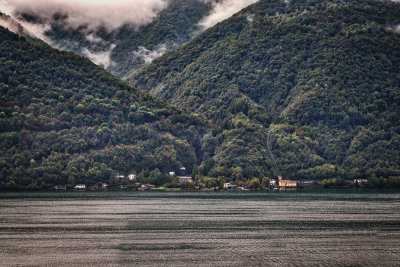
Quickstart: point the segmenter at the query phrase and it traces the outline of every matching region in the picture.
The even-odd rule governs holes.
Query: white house
[[[175,175],[175,172],[169,172],[169,176],[171,177],[175,177],[176,173]]]
[[[224,189],[234,189],[236,186],[234,184],[230,183],[225,183],[224,185]]]
[[[128,178],[130,180],[136,180],[136,174],[132,174],[134,173],[130,174],[129,173]]]
[[[356,184],[356,183],[360,184],[360,185],[368,182],[368,180],[366,179],[354,179],[354,183]]]
[[[86,185],[84,184],[79,184],[75,185],[74,189],[79,190],[85,190],[86,189]]]

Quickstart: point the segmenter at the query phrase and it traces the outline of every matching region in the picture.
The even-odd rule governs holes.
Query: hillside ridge
[[[400,23],[400,4],[393,2],[365,1],[325,1],[301,0],[288,2],[263,0],[243,10],[227,20],[223,21],[185,45],[157,59],[151,64],[131,76],[128,81],[139,88],[211,119],[219,125],[223,125],[218,133],[204,139],[207,143],[203,146],[210,158],[209,171],[224,168],[228,169],[237,165],[235,158],[241,157],[244,166],[251,166],[254,171],[276,176],[277,172],[271,165],[271,157],[266,151],[265,128],[271,135],[271,147],[283,176],[299,179],[350,178],[380,177],[385,180],[400,173],[398,145],[399,133],[400,35],[394,30]],[[252,140],[249,144],[244,136],[250,124],[254,124]],[[247,152],[236,154],[231,151],[234,146],[246,147]],[[236,124],[239,117],[247,123]]]

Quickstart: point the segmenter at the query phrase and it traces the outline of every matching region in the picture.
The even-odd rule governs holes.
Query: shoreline
[[[192,190],[187,190],[179,188],[157,188],[145,190],[129,190],[123,189],[95,190],[74,190],[76,189],[67,190],[0,190],[0,194],[5,193],[75,193],[89,194],[92,193],[125,193],[129,194],[140,193],[219,193],[223,194],[225,193],[264,194],[283,193],[296,192],[300,193],[313,192],[341,192],[345,193],[368,192],[387,192],[400,193],[400,188],[386,187],[382,188],[360,187],[333,186],[331,187],[307,187],[289,188],[285,188],[262,190]]]

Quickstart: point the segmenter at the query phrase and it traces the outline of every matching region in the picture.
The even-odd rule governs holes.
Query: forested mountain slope
[[[117,173],[123,174],[136,173],[145,182],[160,184],[167,182],[165,174],[169,171],[178,171],[183,165],[190,173],[198,162],[196,152],[200,151],[200,139],[204,132],[205,122],[200,116],[188,114],[157,99],[133,88],[86,59],[71,52],[61,52],[47,46],[35,45],[1,27],[0,28],[0,188],[46,188],[56,184],[74,184],[79,183],[94,184],[98,182],[113,182]]]
[[[152,64],[131,76],[128,80],[134,85],[174,104],[202,114],[213,120],[220,128],[205,136],[203,140],[203,153],[207,156],[200,169],[205,174],[223,173],[233,167],[248,168],[246,176],[274,173],[291,178],[355,178],[382,177],[381,181],[400,174],[400,36],[398,31],[400,22],[400,4],[389,1],[342,1],[296,0],[290,1],[262,0],[218,24],[190,42],[156,60]]]
[[[211,9],[211,4],[204,1],[194,0],[172,0],[166,10],[161,11],[157,19],[150,24],[139,28],[139,31],[134,31],[128,27],[124,27],[118,30],[112,38],[112,41],[117,40],[117,44],[111,55],[111,60],[116,63],[107,68],[112,72],[121,77],[125,76],[130,72],[134,72],[138,69],[164,53],[177,47],[190,40],[200,31],[199,22]]]

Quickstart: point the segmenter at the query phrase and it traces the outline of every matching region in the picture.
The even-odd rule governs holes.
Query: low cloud
[[[35,16],[40,24],[45,23],[62,22],[65,27],[76,28],[83,26],[90,30],[94,30],[103,27],[110,31],[116,29],[125,24],[132,25],[137,27],[151,23],[157,16],[159,12],[168,6],[167,0],[96,0],[33,0],[29,1],[25,0],[0,0],[0,8],[19,20],[23,20],[23,16],[30,15]]]
[[[155,50],[149,50],[142,46],[139,46],[137,51],[134,51],[133,54],[134,59],[138,60],[136,59],[142,60],[147,64],[151,63],[153,60],[161,56],[167,52],[168,50],[167,45],[165,44],[161,44],[163,45],[159,45]]]
[[[259,1],[260,0],[224,0],[217,2],[213,0],[201,0],[204,2],[212,2],[213,7],[209,15],[208,15],[200,21],[199,25],[204,29],[211,27],[220,22],[230,17],[244,8]]]
[[[102,38],[97,36],[94,32],[90,33],[86,35],[85,36],[85,37],[89,42],[98,44],[99,43],[103,43],[105,42]]]
[[[2,26],[15,33],[26,37],[30,37],[36,39],[40,39],[48,43],[49,44],[51,44],[51,40],[45,36],[44,32],[50,29],[50,25],[33,25],[29,24],[21,23],[18,22],[8,15],[6,15],[0,12],[0,26]]]
[[[399,34],[400,34],[400,24],[398,25],[394,25],[386,26],[385,30],[386,29],[388,31],[393,32]]]
[[[246,18],[250,25],[252,25],[252,24],[254,20],[255,15],[253,14],[251,14],[246,17],[248,18]]]
[[[0,26],[4,27],[13,32],[18,34],[23,35],[25,34],[30,35],[23,27],[9,16],[2,13],[0,13]]]
[[[22,21],[18,22],[28,31],[37,38],[42,40],[48,44],[53,46],[53,41],[49,38],[47,37],[45,33],[51,29],[50,23],[49,25],[48,23],[42,24],[34,24],[26,23]]]
[[[111,53],[113,49],[114,49],[116,45],[115,44],[111,44],[109,50],[105,51],[95,52],[91,51],[87,48],[83,48],[82,53],[87,57],[93,62],[96,64],[105,68],[109,67],[113,63],[111,59]]]

